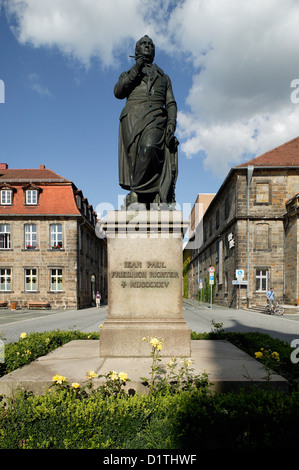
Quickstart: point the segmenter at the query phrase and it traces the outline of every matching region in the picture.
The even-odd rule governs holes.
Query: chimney
[[[40,169],[45,169],[45,165],[41,164],[40,167]]]
[[[6,163],[0,163],[0,169],[3,170],[8,169],[8,164]]]

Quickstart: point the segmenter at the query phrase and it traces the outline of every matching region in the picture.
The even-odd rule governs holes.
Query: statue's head
[[[151,38],[150,39],[148,35],[146,35],[140,39],[136,44],[135,49],[135,56],[137,57],[140,55],[142,55],[149,59],[147,60],[152,63],[154,59],[155,55],[155,46]]]

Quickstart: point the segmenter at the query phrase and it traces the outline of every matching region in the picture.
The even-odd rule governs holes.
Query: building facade
[[[107,291],[106,271],[107,261],[105,240],[96,236],[96,214],[82,193],[73,183],[41,165],[39,169],[9,169],[7,164],[0,164],[0,303],[9,305],[11,301],[16,302],[18,307],[25,307],[39,303],[49,304],[51,308],[76,309],[94,305],[96,289],[100,291],[104,297]]]
[[[265,304],[267,291],[271,286],[275,289],[276,297],[290,304],[299,304],[298,279],[298,204],[299,182],[299,138],[295,139],[244,164],[233,167],[205,212],[186,248],[186,253],[189,257],[189,297],[197,298],[201,287],[207,291],[209,282],[209,267],[213,266],[215,270],[213,290],[214,302],[232,307],[260,305]],[[236,284],[237,273],[242,283]]]

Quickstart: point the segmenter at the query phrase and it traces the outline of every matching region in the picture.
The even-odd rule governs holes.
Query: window
[[[266,269],[257,269],[256,272],[256,291],[259,292],[267,292],[268,284],[268,270]]]
[[[34,189],[35,190],[31,189],[33,190],[26,190],[26,204],[31,205],[36,205],[38,202],[38,191]]]
[[[10,249],[11,247],[11,241],[10,224],[0,224],[0,249]]]
[[[0,291],[10,291],[11,289],[11,269],[0,269]]]
[[[62,269],[51,269],[51,274],[50,272],[51,280],[50,278],[51,287],[51,291],[57,291],[55,292],[62,291]]]
[[[271,191],[270,184],[266,182],[261,182],[256,184],[256,204],[265,204],[267,205],[271,203]]]
[[[37,246],[37,241],[36,224],[26,224],[25,227],[25,248],[28,249],[35,249]]]
[[[30,292],[38,290],[37,289],[37,269],[33,268],[34,269],[29,268],[31,269],[25,269],[25,288],[26,292],[30,291]]]
[[[58,248],[58,249],[62,247],[62,224],[52,224],[50,227],[50,247],[53,249]]]
[[[12,190],[4,189],[2,190],[1,191],[1,205],[11,205],[12,203]]]

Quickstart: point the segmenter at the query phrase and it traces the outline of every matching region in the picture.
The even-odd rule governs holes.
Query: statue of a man
[[[136,202],[145,204],[147,208],[153,203],[170,205],[175,202],[174,190],[178,172],[177,153],[178,142],[174,134],[176,127],[177,108],[172,89],[170,78],[153,62],[155,54],[155,47],[152,40],[146,35],[136,43],[135,52],[136,63],[126,72],[122,73],[114,89],[115,96],[119,99],[127,99],[126,104],[120,116],[119,147],[119,183],[121,187],[130,191],[126,199],[126,207]]]

